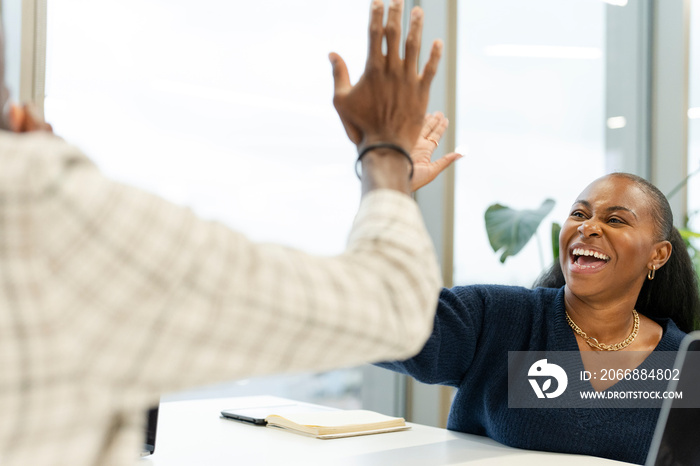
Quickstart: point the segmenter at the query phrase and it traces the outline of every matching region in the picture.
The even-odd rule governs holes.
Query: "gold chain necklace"
[[[613,345],[609,345],[599,342],[595,337],[590,337],[582,330],[578,326],[570,317],[567,310],[565,311],[568,324],[579,336],[581,336],[588,345],[599,350],[610,351],[618,351],[630,345],[635,339],[638,334],[639,328],[639,316],[636,310],[633,308],[634,324],[633,329],[629,336],[623,341]]]

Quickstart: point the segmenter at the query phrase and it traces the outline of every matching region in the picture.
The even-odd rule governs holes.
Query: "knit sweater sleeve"
[[[376,365],[385,368],[411,376],[424,383],[445,385],[458,387],[465,376],[474,358],[484,319],[485,302],[480,287],[470,286],[441,290],[432,334],[423,348],[417,355],[407,360],[381,363]]]

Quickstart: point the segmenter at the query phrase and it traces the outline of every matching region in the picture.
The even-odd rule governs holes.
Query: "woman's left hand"
[[[431,161],[431,157],[447,127],[449,123],[448,119],[440,112],[425,115],[424,124],[419,137],[410,154],[414,165],[414,173],[411,182],[411,190],[414,191],[429,183],[453,162],[463,156],[461,154],[454,152],[448,154],[435,161]]]

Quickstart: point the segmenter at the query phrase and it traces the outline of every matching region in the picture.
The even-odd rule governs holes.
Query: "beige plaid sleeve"
[[[106,179],[78,150],[50,134],[14,135],[0,131],[0,368],[0,463],[8,466],[32,464],[115,465],[129,463],[141,439],[143,412],[164,393],[195,385],[277,372],[324,369],[406,357],[419,350],[430,333],[440,285],[436,257],[414,201],[394,191],[375,191],[362,200],[345,253],[335,257],[319,257],[274,245],[255,244],[222,225],[197,218],[190,210],[171,204],[151,194]]]
[[[162,393],[193,385],[278,372],[326,369],[376,361],[408,357],[420,349],[430,333],[441,282],[434,251],[415,203],[409,197],[394,191],[376,191],[363,198],[345,253],[335,257],[319,257],[276,245],[254,243],[218,223],[200,220],[190,210],[171,204],[151,194],[107,180],[92,165],[72,156],[69,145],[61,145],[42,199],[35,211],[36,239],[46,265],[47,281],[45,311],[60,318],[73,337],[66,343],[86,374],[138,391]]]

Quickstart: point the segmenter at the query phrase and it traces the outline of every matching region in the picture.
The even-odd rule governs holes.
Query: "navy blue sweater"
[[[505,286],[466,286],[444,289],[441,294],[432,335],[419,354],[406,361],[377,364],[382,367],[410,375],[423,383],[448,385],[458,388],[449,414],[448,429],[487,436],[507,445],[526,449],[584,454],[643,464],[650,445],[659,411],[653,408],[601,408],[517,409],[508,407],[508,351],[579,351],[575,336],[565,319],[564,289],[529,289]],[[655,351],[677,351],[684,334],[670,319],[654,319],[663,327],[663,336]]]

